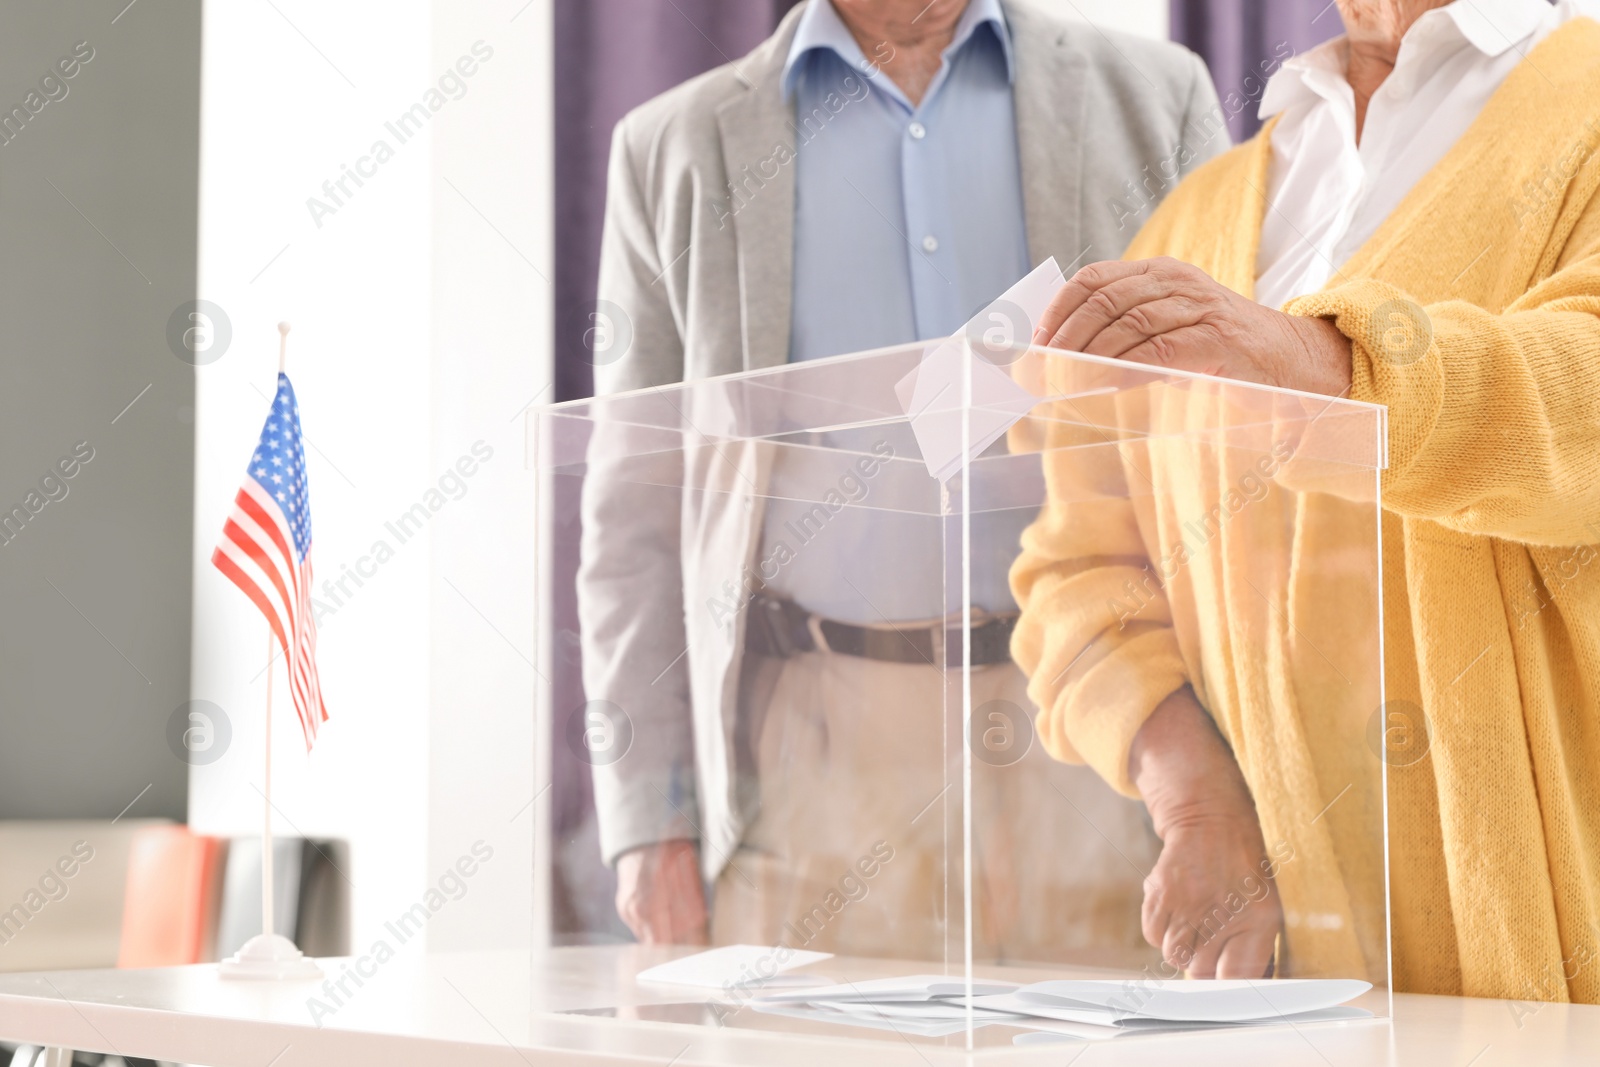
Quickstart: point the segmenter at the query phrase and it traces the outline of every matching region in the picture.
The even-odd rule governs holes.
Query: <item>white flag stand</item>
[[[268,640],[266,703],[264,721],[264,767],[262,850],[262,934],[250,938],[235,955],[219,963],[219,974],[225,978],[284,980],[321,978],[323,972],[312,959],[304,956],[291,939],[274,932],[274,908],[271,783],[272,752],[271,748],[273,663],[275,652],[270,626]],[[279,373],[283,373],[286,355],[286,338],[290,328],[288,322],[279,323],[280,341]]]

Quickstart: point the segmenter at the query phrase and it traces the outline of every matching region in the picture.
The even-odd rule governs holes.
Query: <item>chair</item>
[[[228,846],[223,839],[195,834],[183,825],[144,827],[134,837],[128,863],[118,968],[160,967],[197,963],[212,957],[223,865]]]

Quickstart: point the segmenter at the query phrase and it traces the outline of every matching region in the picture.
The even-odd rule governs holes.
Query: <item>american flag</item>
[[[276,396],[212,561],[263,613],[284,656],[293,700],[309,752],[320,723],[327,720],[315,658],[316,628],[312,606],[311,523],[299,409],[290,380],[280,371]]]

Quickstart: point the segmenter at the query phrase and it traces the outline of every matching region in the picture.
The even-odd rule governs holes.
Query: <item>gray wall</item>
[[[189,679],[194,369],[175,355],[167,339],[169,317],[195,295],[201,4],[196,0],[81,2],[7,0],[0,22],[0,514],[25,509],[0,536],[0,818],[114,817],[135,799],[130,816],[185,816],[188,769],[165,739],[168,718],[187,698]],[[94,455],[69,478],[42,481],[81,442]],[[81,41],[94,55],[66,80],[55,67]]]

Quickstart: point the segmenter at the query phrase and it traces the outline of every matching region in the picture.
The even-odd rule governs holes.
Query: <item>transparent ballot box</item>
[[[1222,961],[1261,979],[1244,988],[1276,1014],[1300,1018],[1288,979],[1351,980],[1338,985],[1343,1008],[1305,1021],[1388,1015],[1379,474],[1386,456],[1382,408],[1047,349],[986,346],[965,336],[546,407],[529,416],[529,462],[538,474],[540,539],[536,929],[551,959],[589,960],[627,988],[551,1010],[760,1031],[989,1050],[1049,1031],[965,998],[1006,993],[1006,986],[1077,979],[1120,981],[1119,1024]],[[1227,808],[1222,833],[1166,834],[1129,778],[1130,747],[1156,707],[1187,708],[1204,730],[1164,762],[1173,789],[1244,800]],[[636,976],[709,946],[754,946],[664,984]],[[804,981],[945,980],[936,995],[865,985],[861,997],[830,988],[807,1000]],[[891,1010],[872,1004],[874,988],[902,997]]]

